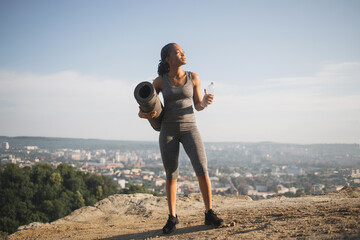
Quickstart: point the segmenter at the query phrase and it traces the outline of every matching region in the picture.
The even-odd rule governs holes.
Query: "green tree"
[[[108,177],[91,174],[86,174],[66,164],[61,164],[55,169],[48,164],[38,164],[33,166],[32,169],[28,167],[21,168],[15,164],[0,165],[0,231],[11,233],[15,231],[20,225],[24,225],[35,221],[44,222],[53,221],[67,215],[76,209],[87,205],[91,205],[108,196],[117,193],[117,187]]]
[[[32,183],[31,183],[28,169],[24,169],[24,171],[15,164],[9,163],[2,167],[0,173],[0,231],[12,232],[16,230],[19,225],[27,221],[28,219],[33,220],[38,220],[39,218],[36,213],[34,205],[32,203],[32,198],[34,194],[34,188]]]
[[[58,186],[62,184],[63,180],[59,172],[55,172],[51,174],[50,177],[50,181],[53,185]]]
[[[99,199],[101,199],[103,195],[103,189],[101,185],[99,185],[98,187],[97,185],[96,197]]]
[[[135,185],[130,185],[128,189],[124,189],[119,193],[124,194],[128,194],[141,193],[145,193],[152,194],[152,192],[148,191],[145,187],[137,185],[133,184]]]
[[[85,206],[85,201],[81,193],[79,192],[81,191],[76,191],[76,194],[73,196],[75,197],[74,206],[76,209]]]

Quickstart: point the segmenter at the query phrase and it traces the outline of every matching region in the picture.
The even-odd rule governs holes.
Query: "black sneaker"
[[[223,225],[223,220],[218,217],[217,216],[211,208],[208,212],[209,213],[205,213],[205,225],[209,225],[215,227],[219,227]]]
[[[162,229],[165,234],[169,234],[176,230],[176,226],[179,224],[178,217],[179,216],[174,217],[173,215],[169,214],[169,217],[166,224],[163,228],[164,229]]]

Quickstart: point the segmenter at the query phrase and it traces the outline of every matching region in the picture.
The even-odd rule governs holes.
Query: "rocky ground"
[[[179,196],[177,202],[177,209],[181,225],[174,234],[164,235],[161,230],[167,219],[168,215],[166,197],[156,197],[146,194],[122,195],[114,195],[99,202],[93,207],[84,207],[63,218],[49,224],[39,224],[35,223],[21,227],[19,231],[9,236],[10,240],[21,239],[106,239],[110,240],[123,239],[256,239],[360,239],[360,188],[346,187],[340,191],[319,196],[309,196],[298,198],[288,198],[282,197],[266,200],[252,201],[249,197],[241,196],[213,196],[213,206],[216,211],[225,221],[225,227],[214,229],[204,225],[204,209],[201,196],[197,194],[186,196]]]

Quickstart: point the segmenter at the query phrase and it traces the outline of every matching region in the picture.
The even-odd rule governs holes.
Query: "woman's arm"
[[[153,81],[153,85],[158,95],[162,89],[162,77],[160,76],[158,77]]]
[[[198,111],[205,109],[204,104],[205,103],[208,105],[212,103],[213,101],[213,97],[215,97],[211,94],[206,94],[206,89],[205,92],[204,99],[202,99],[201,92],[201,84],[199,76],[195,73],[191,73],[192,75],[193,82],[194,88],[193,100],[195,108]],[[200,103],[204,102],[203,103],[203,104]]]
[[[143,112],[139,106],[139,111],[138,115],[140,118],[151,119],[155,117],[157,113],[156,111],[153,111],[146,113]],[[158,76],[153,82],[153,85],[158,95],[161,90],[162,84],[162,77]]]

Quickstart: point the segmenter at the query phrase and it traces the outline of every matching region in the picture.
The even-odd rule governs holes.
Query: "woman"
[[[169,217],[167,222],[163,229],[163,233],[170,233],[174,231],[179,222],[176,213],[176,200],[178,169],[179,143],[181,142],[186,152],[190,159],[198,179],[205,206],[205,224],[217,227],[223,225],[223,220],[217,217],[212,209],[211,194],[211,185],[207,169],[207,161],[204,147],[196,123],[193,107],[198,111],[204,110],[208,104],[213,103],[213,95],[205,93],[204,99],[202,100],[199,75],[191,72],[187,72],[182,69],[182,65],[186,65],[186,58],[183,49],[178,45],[174,43],[169,43],[161,49],[161,60],[158,67],[158,72],[159,76],[153,81],[153,85],[157,92],[162,92],[164,99],[164,113],[162,121],[159,139],[160,149],[164,167],[166,172],[166,191],[169,210]],[[157,112],[143,113],[140,108],[139,117],[147,119],[154,118]]]

